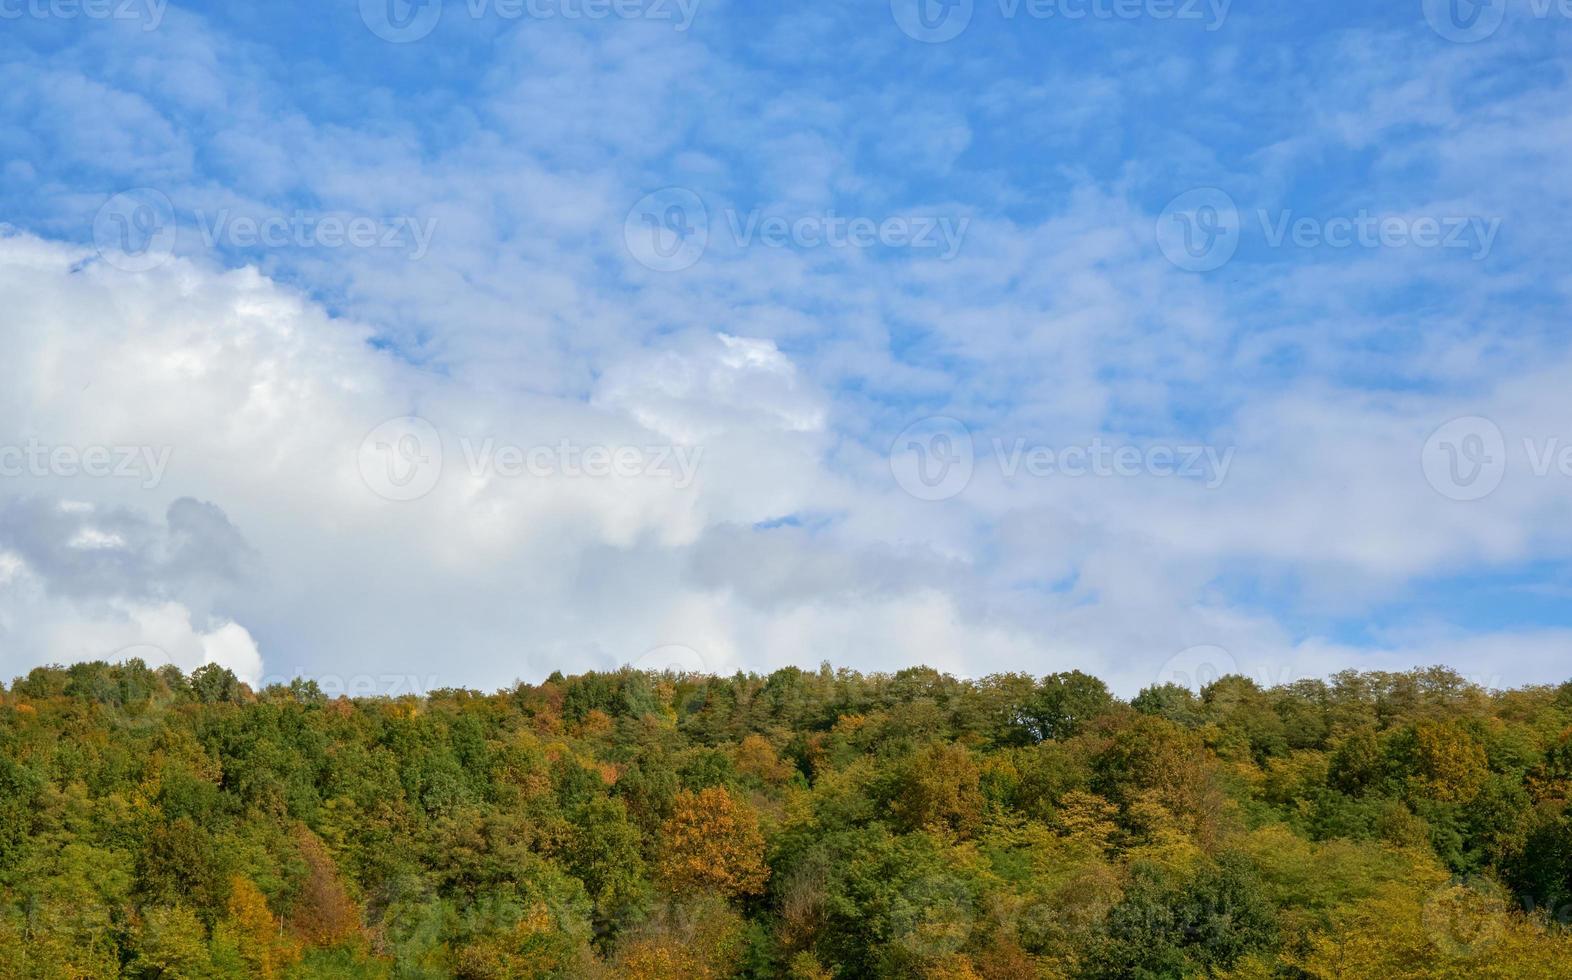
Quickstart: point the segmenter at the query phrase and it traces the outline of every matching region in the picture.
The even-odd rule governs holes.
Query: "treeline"
[[[967,682],[922,667],[882,676],[828,668],[718,677],[622,672],[563,677],[487,695],[457,689],[394,699],[331,699],[307,680],[253,691],[215,665],[184,675],[134,662],[37,669],[0,691],[0,978],[513,977],[618,978],[1177,978],[1572,977],[1572,685],[1488,692],[1445,670],[1345,674],[1269,689],[1229,676],[1196,693],[1170,685],[1148,689],[1126,704],[1087,674],[999,675]]]

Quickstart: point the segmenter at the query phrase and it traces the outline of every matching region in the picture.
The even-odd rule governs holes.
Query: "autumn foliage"
[[[664,883],[676,890],[714,891],[727,897],[761,893],[769,872],[764,861],[765,842],[759,828],[757,815],[749,805],[738,801],[723,787],[712,787],[696,792],[680,791],[674,799],[672,815],[661,825],[659,874]]]
[[[38,669],[0,691],[0,980],[232,980],[308,978],[670,980],[909,980],[1326,980],[1572,977],[1572,685],[1487,692],[1444,670],[1339,675],[1272,688],[1227,676],[1198,691],[1157,684],[1124,702],[1084,672],[961,680],[923,667],[872,676],[827,667],[723,678],[621,671],[552,678],[490,694],[455,689],[393,699],[326,698],[308,680],[253,691],[216,666],[191,676],[134,662]]]

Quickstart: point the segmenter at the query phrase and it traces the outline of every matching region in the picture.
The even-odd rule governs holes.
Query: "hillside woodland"
[[[1175,978],[1572,977],[1572,685],[1488,692],[1445,670],[1341,675],[1269,689],[1229,676],[1196,693],[1170,684],[1122,702],[1088,674],[998,675],[969,682],[920,667],[885,676],[824,668],[726,677],[623,672],[560,676],[491,694],[452,689],[399,698],[331,698],[309,680],[253,691],[217,665],[188,674],[135,662],[36,669],[0,691],[0,977],[9,978],[840,978]]]

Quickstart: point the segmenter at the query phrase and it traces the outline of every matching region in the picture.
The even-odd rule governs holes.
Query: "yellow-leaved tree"
[[[682,791],[676,795],[671,815],[662,825],[658,873],[664,883],[674,891],[712,890],[729,897],[761,893],[769,872],[764,860],[764,839],[759,827],[757,814],[747,802],[737,800],[724,787],[712,787],[696,792]]]

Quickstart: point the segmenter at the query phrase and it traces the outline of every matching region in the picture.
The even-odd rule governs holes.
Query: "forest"
[[[395,698],[330,698],[311,680],[253,690],[214,664],[188,674],[135,661],[40,668],[0,689],[0,978],[925,978],[951,980],[1170,978],[1572,977],[1572,685],[1488,691],[1445,669],[1339,675],[1269,688],[1229,675],[1200,690],[1155,685],[1126,703],[1084,672],[960,679],[923,667],[882,675],[823,667],[721,677],[630,670],[562,676],[489,694],[453,689]]]

